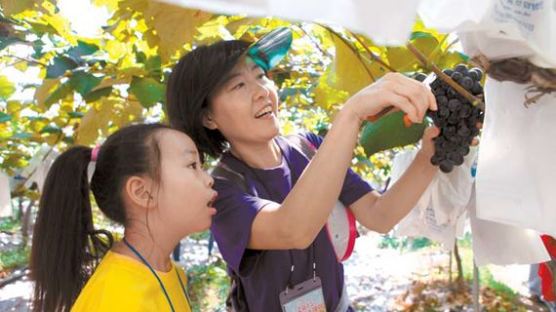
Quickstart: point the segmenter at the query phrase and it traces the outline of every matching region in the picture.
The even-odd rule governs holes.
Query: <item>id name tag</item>
[[[326,312],[326,306],[324,300],[321,281],[319,277],[315,277],[296,285],[291,289],[281,292],[279,297],[281,306],[283,312],[303,312],[307,311],[314,312]]]

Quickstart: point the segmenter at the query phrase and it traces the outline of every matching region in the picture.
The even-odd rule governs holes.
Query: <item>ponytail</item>
[[[90,276],[94,267],[105,252],[111,247],[113,240],[109,232],[94,230],[87,173],[88,164],[91,160],[92,151],[89,147],[78,146],[70,149],[59,156],[53,164],[47,176],[39,205],[39,211],[34,229],[30,265],[32,278],[35,282],[34,301],[34,311],[69,311],[84,285]],[[102,239],[99,235],[105,235],[109,239]]]
[[[57,158],[48,173],[39,205],[39,211],[34,230],[30,263],[31,275],[35,282],[34,311],[69,311],[100,259],[112,245],[113,239],[108,231],[96,230],[93,225],[90,197],[92,193],[100,210],[111,220],[125,226],[127,219],[122,197],[122,190],[128,177],[147,174],[159,182],[160,154],[155,134],[169,126],[159,124],[141,124],[124,127],[108,137],[99,152],[83,146],[72,147]],[[87,170],[92,154],[97,154],[96,167],[89,186]]]

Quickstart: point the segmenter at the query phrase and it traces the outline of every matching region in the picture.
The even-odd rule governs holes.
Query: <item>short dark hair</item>
[[[125,225],[128,221],[122,198],[124,185],[129,177],[139,175],[146,175],[157,181],[160,181],[160,165],[161,157],[156,134],[163,129],[171,128],[160,124],[140,124],[122,128],[110,136],[99,150],[94,172],[90,185],[88,181],[88,166],[91,160],[92,149],[84,146],[75,146],[61,154],[54,162],[48,173],[40,199],[38,215],[35,223],[30,261],[31,276],[35,283],[33,311],[69,311],[102,255],[111,247],[113,240],[111,232],[94,228],[89,189],[91,190],[100,209],[106,216],[118,223]]]
[[[228,75],[241,57],[243,52],[249,47],[250,43],[238,40],[220,41],[211,45],[198,47],[181,58],[174,68],[168,81],[166,96],[166,112],[171,126],[176,129],[185,133],[191,137],[198,147],[203,162],[206,154],[217,159],[227,147],[228,143],[226,139],[218,129],[212,130],[203,126],[203,118],[209,107],[211,98],[220,88]]]

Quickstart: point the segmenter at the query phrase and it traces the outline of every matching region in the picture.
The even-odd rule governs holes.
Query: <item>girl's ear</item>
[[[137,176],[132,176],[126,181],[124,189],[126,197],[135,205],[140,207],[147,208],[153,204],[154,200],[151,190],[153,189],[153,181],[148,178]]]
[[[214,130],[219,128],[213,119],[212,114],[208,111],[206,111],[203,115],[202,122],[204,127],[209,128],[207,129]]]

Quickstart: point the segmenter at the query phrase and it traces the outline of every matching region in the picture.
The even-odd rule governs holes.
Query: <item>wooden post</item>
[[[449,267],[448,271],[449,275],[449,284],[451,288],[452,286],[452,276],[453,256],[453,252],[450,252],[449,259]]]
[[[481,308],[479,300],[480,296],[480,281],[479,270],[474,260],[473,263],[473,287],[472,291],[473,299],[473,308],[475,312],[479,312]]]

